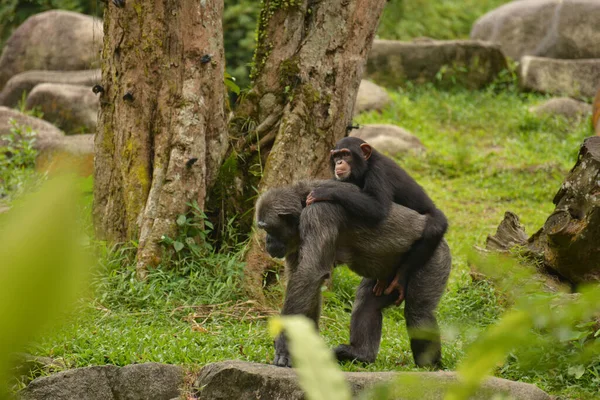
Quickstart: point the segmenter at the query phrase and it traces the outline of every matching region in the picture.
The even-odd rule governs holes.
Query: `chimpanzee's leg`
[[[357,360],[363,362],[371,363],[375,361],[380,346],[382,327],[382,310],[386,307],[394,303],[397,298],[397,294],[377,296],[373,293],[373,289],[376,283],[376,279],[371,279],[363,278],[358,288],[351,317],[350,336],[350,345],[341,344],[335,350],[336,357],[340,360]]]
[[[441,367],[441,342],[439,329],[435,315],[438,304],[445,290],[451,266],[451,258],[447,244],[444,240],[440,245],[427,265],[417,270],[413,275],[408,277],[408,282],[405,295],[406,299],[404,313],[414,359],[417,366],[430,366]]]

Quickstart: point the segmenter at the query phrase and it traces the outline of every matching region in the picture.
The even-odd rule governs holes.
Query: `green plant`
[[[183,257],[187,257],[188,255],[199,257],[203,256],[214,249],[208,240],[208,236],[213,229],[213,225],[195,200],[191,203],[186,204],[190,208],[188,213],[179,215],[176,221],[178,228],[178,234],[176,238],[172,239],[167,236],[162,236],[162,243],[168,246],[172,246],[176,253]]]
[[[36,133],[29,128],[18,125],[12,118],[9,122],[11,126],[9,133],[2,136],[2,141],[0,147],[0,198],[8,196],[10,193],[18,190],[18,186],[22,185],[25,177],[32,172],[35,165],[36,157],[38,153],[34,146],[36,139]]]

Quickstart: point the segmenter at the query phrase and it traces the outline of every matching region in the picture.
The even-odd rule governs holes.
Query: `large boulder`
[[[47,139],[36,146],[39,152],[36,161],[37,168],[44,170],[52,169],[56,163],[67,162],[82,176],[90,176],[93,172],[94,148],[94,134],[81,134],[75,135],[65,136],[58,138]]]
[[[390,97],[385,89],[367,80],[362,80],[359,87],[354,108],[354,115],[358,114],[362,112],[374,110],[380,111],[388,105],[391,101]]]
[[[403,128],[394,125],[384,124],[369,124],[362,126],[358,129],[351,131],[350,136],[361,138],[367,142],[377,150],[385,154],[392,156],[397,156],[410,151],[416,151],[418,152],[426,150],[424,146],[418,138]]]
[[[420,40],[409,42],[386,40],[375,40],[367,61],[366,76],[381,85],[391,87],[401,86],[408,81],[419,83],[433,82],[439,85],[450,85],[459,84],[472,89],[480,88],[492,82],[502,70],[507,67],[507,62],[499,46],[479,41],[457,40],[451,41]]]
[[[35,15],[29,18],[15,30],[5,44],[0,59],[0,88],[2,88],[11,77],[19,73],[30,70],[80,70],[96,68],[103,41],[103,26],[99,19],[73,12],[56,10],[52,10]]]
[[[518,60],[527,55],[543,57],[567,59],[600,58],[600,27],[597,22],[600,18],[600,0],[528,0],[510,2],[486,14],[476,21],[470,35],[472,39],[483,40],[499,44],[506,55]]]
[[[38,109],[43,112],[43,118],[48,121],[53,123],[64,131],[68,133],[95,132],[97,121],[97,117],[99,106],[99,99],[88,86],[64,84],[52,83],[43,83],[36,86],[27,97],[26,106],[27,109]]]
[[[295,370],[287,368],[282,368],[270,365],[249,363],[237,361],[226,361],[205,366],[194,384],[199,400],[261,399],[266,400],[300,400],[305,398],[304,393],[298,385]],[[395,393],[393,398],[398,400],[419,398],[428,400],[443,399],[445,392],[450,385],[459,379],[455,372],[441,372],[348,372],[344,374],[355,396],[362,391],[377,384],[397,378],[407,378],[421,381],[423,384],[419,385],[420,393]],[[530,384],[510,381],[498,378],[489,378],[484,381],[483,387],[469,399],[491,399],[497,394],[509,395],[514,400],[550,400],[550,396],[535,386]]]
[[[39,147],[44,145],[49,142],[59,140],[64,137],[64,133],[59,129],[53,125],[43,120],[23,114],[16,110],[6,107],[0,106],[0,145],[2,142],[2,137],[10,132],[11,127],[10,120],[13,119],[20,126],[29,127],[37,133],[36,140],[34,146],[39,149]]]
[[[72,71],[54,71],[32,70],[18,74],[10,78],[0,93],[0,105],[13,107],[37,85],[43,83],[56,83],[86,86],[90,88],[101,81],[101,70],[97,69],[92,70]]]
[[[543,103],[530,108],[529,111],[536,115],[541,117],[552,116],[560,116],[572,121],[578,121],[592,113],[592,106],[584,102],[566,97],[562,97],[560,98],[553,98]]]
[[[57,374],[35,379],[23,390],[19,393],[19,397],[24,400],[85,400],[170,400],[179,396],[179,389],[183,384],[184,374],[182,368],[177,366],[152,363],[145,364],[131,365],[120,368],[116,366],[101,366],[82,368],[66,371]]]
[[[563,60],[528,56],[522,58],[519,70],[520,85],[525,89],[544,93],[575,97],[585,96],[586,97],[593,97],[600,86],[600,59],[572,60]]]

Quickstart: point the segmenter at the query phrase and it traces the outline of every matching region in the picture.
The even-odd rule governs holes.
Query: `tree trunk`
[[[508,212],[494,237],[488,237],[488,249],[505,250],[516,244],[523,245],[527,254],[543,262],[544,266],[568,281],[575,284],[588,281],[600,281],[600,137],[595,136],[585,140],[580,150],[577,162],[561,186],[553,201],[556,207],[541,229],[527,240],[523,228],[514,214]]]
[[[213,182],[227,148],[225,115],[224,62],[222,27],[223,2],[190,0],[170,1],[152,1],[130,0],[121,9],[109,3],[104,16],[103,74],[99,126],[95,139],[95,175],[94,218],[98,237],[115,243],[139,239],[138,258],[138,275],[143,278],[147,266],[160,262],[160,240],[163,235],[174,236],[176,216],[187,211],[186,203],[196,200],[200,207],[204,207],[207,190]]]
[[[237,140],[223,168],[213,198],[218,200],[211,208],[220,210],[222,218],[233,215],[241,215],[251,209],[257,193],[274,186],[287,184],[306,178],[329,176],[328,167],[329,151],[339,139],[346,135],[347,128],[351,123],[355,98],[365,64],[386,0],[336,0],[324,1],[292,0],[285,2],[278,0],[264,0],[259,22],[257,48],[255,53],[253,75],[253,88],[241,101],[232,124],[232,136]],[[262,299],[262,279],[269,262],[262,248],[263,240],[252,234],[245,273],[246,287],[251,297]],[[249,229],[253,216],[247,212],[241,223],[242,229]],[[235,178],[241,174],[249,178],[242,184]],[[231,199],[226,205],[221,199]]]

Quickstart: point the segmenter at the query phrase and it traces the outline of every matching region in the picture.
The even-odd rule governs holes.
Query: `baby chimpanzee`
[[[307,206],[317,201],[330,201],[340,203],[357,223],[373,226],[378,224],[388,215],[392,202],[414,210],[428,217],[421,239],[415,242],[402,261],[395,276],[385,291],[386,295],[397,289],[399,293],[398,305],[403,300],[406,281],[416,269],[427,264],[446,232],[448,225],[446,217],[436,206],[420,185],[407,173],[391,159],[378,152],[360,138],[347,137],[338,141],[330,156],[332,172],[337,180],[353,183],[361,188],[360,192],[336,190],[330,187],[317,188],[310,193],[306,200]],[[379,281],[373,290],[379,295],[384,291],[385,283]]]

